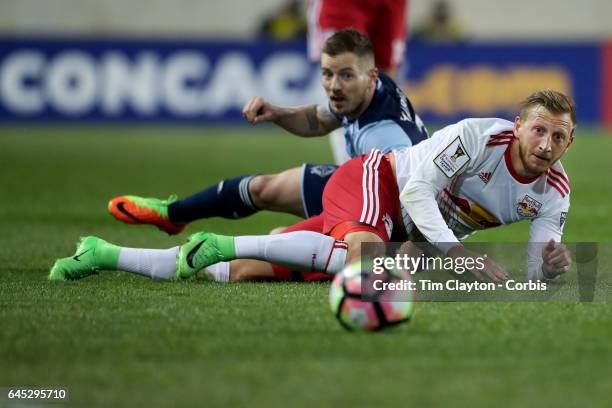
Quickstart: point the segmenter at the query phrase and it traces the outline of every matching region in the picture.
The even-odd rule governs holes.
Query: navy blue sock
[[[176,224],[186,224],[201,218],[220,217],[233,219],[246,217],[259,211],[253,203],[247,186],[254,175],[249,176],[242,176],[222,181],[218,184],[209,187],[193,195],[175,202],[168,207],[168,214],[170,221]]]

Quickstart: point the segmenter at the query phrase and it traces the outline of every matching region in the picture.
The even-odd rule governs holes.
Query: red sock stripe
[[[331,250],[330,251],[324,268],[322,272],[327,273],[327,270],[334,250],[338,249],[342,249],[346,251],[348,250],[348,245],[346,242],[342,241],[338,241],[336,240],[333,245]]]

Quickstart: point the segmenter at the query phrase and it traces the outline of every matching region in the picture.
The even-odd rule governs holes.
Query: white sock
[[[118,259],[117,269],[138,274],[156,279],[170,280],[176,278],[176,262],[179,252],[179,246],[167,249],[153,249],[131,248],[121,247]]]
[[[344,241],[337,241],[333,238],[319,233],[308,231],[297,231],[294,232],[263,236],[241,236],[235,238],[235,246],[237,258],[257,259],[285,265],[299,267],[306,270],[334,274],[340,271],[344,267],[348,246]]]
[[[221,262],[214,264],[203,269],[209,273],[216,282],[221,282],[225,283],[229,282],[230,274],[230,262]]]

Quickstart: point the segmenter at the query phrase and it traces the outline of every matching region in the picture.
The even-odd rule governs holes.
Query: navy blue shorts
[[[306,163],[302,165],[301,193],[303,206],[305,211],[305,217],[308,218],[319,214],[323,211],[322,204],[323,191],[327,182],[338,166],[330,164],[314,164]]]

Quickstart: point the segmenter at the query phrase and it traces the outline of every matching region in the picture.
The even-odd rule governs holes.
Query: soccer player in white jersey
[[[552,279],[568,271],[571,263],[569,252],[560,242],[569,207],[570,184],[559,160],[571,145],[576,124],[574,103],[569,97],[556,91],[544,90],[532,94],[523,101],[520,113],[513,122],[500,119],[467,119],[440,130],[425,142],[384,155],[377,150],[349,161],[336,172],[326,187],[323,199],[322,228],[318,231],[296,231],[274,235],[230,237],[204,232],[193,234],[184,246],[163,250],[121,248],[94,237],[85,238],[74,257],[59,259],[51,270],[50,279],[73,279],[86,276],[100,269],[120,269],[162,278],[189,277],[204,268],[213,275],[222,268],[229,279],[235,280],[245,271],[258,271],[259,276],[273,276],[287,267],[333,274],[359,257],[361,242],[389,242],[393,228],[404,229],[409,239],[424,238],[451,257],[477,256],[461,245],[461,239],[478,230],[529,219],[530,223],[529,243],[547,243],[537,252],[530,245],[526,271],[528,280]],[[486,259],[483,273],[495,281],[507,279],[507,273],[492,260]],[[73,258],[83,259],[80,265]]]

